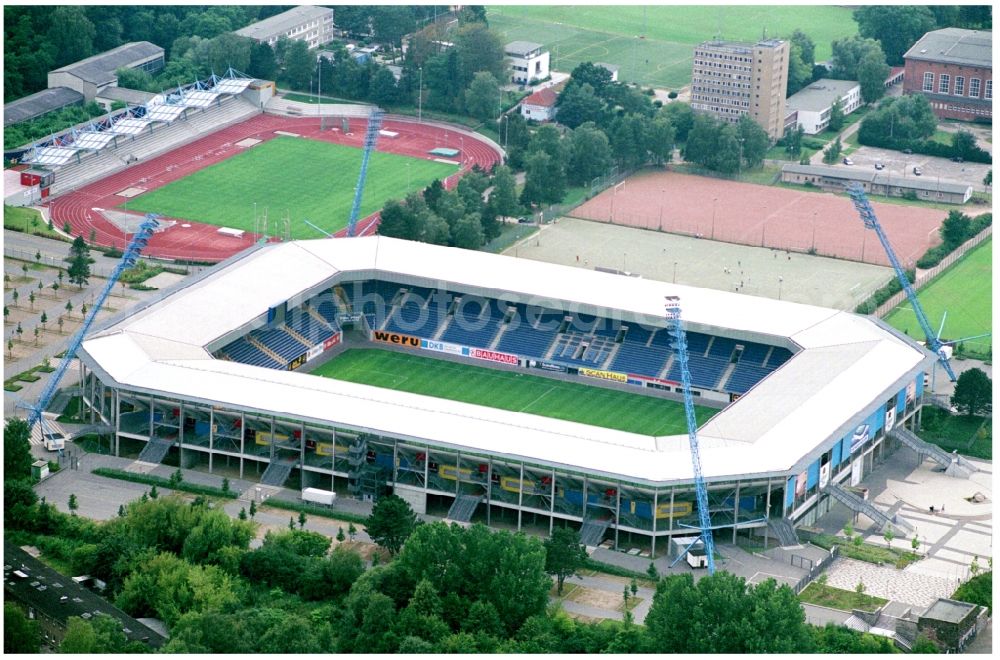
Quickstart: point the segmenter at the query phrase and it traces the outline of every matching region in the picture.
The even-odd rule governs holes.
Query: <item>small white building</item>
[[[505,53],[510,68],[511,82],[523,85],[531,84],[535,81],[546,79],[550,74],[549,69],[550,53],[542,49],[542,45],[530,42],[517,41],[506,44]]]
[[[270,44],[273,48],[280,37],[304,41],[312,48],[327,44],[334,39],[334,9],[317,6],[297,6],[283,13],[267,18],[235,31],[235,34],[253,39],[258,42]]]
[[[832,105],[839,98],[841,102],[841,108],[844,115],[849,114],[861,106],[860,84],[856,81],[820,79],[788,98],[786,102],[786,116],[797,112],[797,123],[802,126],[805,134],[811,135],[819,133],[826,129],[829,124]]]
[[[619,78],[618,79],[619,66],[614,64],[599,62],[595,62],[594,65],[608,70],[611,74],[611,82],[617,82]]]
[[[524,118],[541,122],[550,121],[554,119],[557,111],[556,102],[558,95],[557,91],[553,87],[549,87],[537,91],[524,99],[520,105],[520,112]]]

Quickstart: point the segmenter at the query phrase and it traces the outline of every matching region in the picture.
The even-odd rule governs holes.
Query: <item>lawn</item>
[[[992,461],[991,424],[984,424],[985,418],[978,416],[954,415],[934,406],[925,406],[922,417],[921,430],[917,432],[922,439],[938,446],[949,453],[955,450],[964,455]],[[981,428],[986,432],[979,434]]]
[[[948,312],[941,339],[959,339],[991,332],[992,326],[992,243],[991,239],[981,244],[930,283],[919,290],[918,298],[935,332],[939,329],[943,315]],[[924,338],[910,303],[905,300],[884,319],[895,328],[905,331],[912,337]],[[965,351],[984,354],[991,348],[991,336],[964,342]]]
[[[53,230],[49,229],[40,212],[36,209],[24,207],[15,207],[4,205],[4,229],[28,233],[39,236],[64,241],[68,239]]]
[[[619,79],[664,88],[676,89],[688,84],[691,76],[693,46],[720,33],[724,39],[751,41],[759,40],[766,29],[768,36],[787,37],[798,27],[811,36],[816,45],[816,61],[827,60],[831,55],[831,41],[858,33],[850,8],[835,6],[697,6],[626,6],[606,4],[602,5],[545,5],[491,6],[487,10],[490,27],[498,32],[504,42],[522,40],[540,43],[550,50],[553,70],[568,72],[583,61],[598,61],[620,65]]]
[[[813,581],[798,596],[800,601],[844,611],[850,611],[855,608],[864,611],[873,611],[889,602],[885,599],[836,588]]]
[[[291,215],[291,238],[318,238],[322,235],[303,221],[307,220],[333,234],[347,225],[362,155],[361,149],[292,137],[278,137],[172,183],[129,200],[128,207],[132,211],[155,212],[170,217],[250,231],[255,230],[254,211],[260,218],[266,211],[271,232],[286,214]],[[380,209],[388,200],[403,198],[408,191],[423,188],[436,178],[445,178],[458,170],[455,165],[377,152],[372,153],[359,218],[364,217]]]
[[[678,402],[518,373],[496,370],[378,349],[351,349],[314,371],[316,375],[518,412],[528,413],[646,435],[681,434],[687,432],[683,405]],[[702,424],[714,414],[714,409],[699,406],[695,409],[698,423]]]

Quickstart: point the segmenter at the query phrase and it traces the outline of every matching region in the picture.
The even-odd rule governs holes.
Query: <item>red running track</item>
[[[96,244],[123,248],[127,242],[124,233],[95,209],[115,209],[128,201],[117,193],[134,186],[153,190],[235,155],[243,150],[235,144],[249,137],[264,141],[277,137],[275,131],[291,132],[312,139],[361,148],[367,124],[367,119],[351,118],[347,135],[339,130],[320,131],[320,118],[299,118],[262,114],[184,145],[165,154],[140,163],[52,200],[48,204],[53,222],[62,227],[68,221],[74,234],[89,237],[93,231]],[[447,188],[454,187],[460,176],[475,166],[488,170],[501,160],[501,154],[490,144],[458,129],[438,124],[417,123],[389,117],[383,123],[383,128],[400,134],[395,138],[380,138],[377,151],[428,159],[428,151],[437,147],[461,148],[462,168],[443,182]],[[251,245],[259,237],[247,232],[242,239],[219,234],[217,226],[177,219],[177,224],[153,236],[144,252],[148,256],[171,259],[211,262],[221,261]],[[377,230],[378,212],[358,222],[360,236]]]

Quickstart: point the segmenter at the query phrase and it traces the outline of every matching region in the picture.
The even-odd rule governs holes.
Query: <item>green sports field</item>
[[[988,240],[976,248],[948,270],[918,292],[918,298],[935,332],[939,329],[943,314],[947,311],[946,321],[942,334],[942,339],[958,339],[991,332],[992,326],[992,241]],[[912,337],[923,339],[923,335],[909,302],[904,301],[886,317],[886,321],[899,330],[904,330]],[[983,354],[991,347],[992,337],[987,337],[965,343],[968,350]]]
[[[256,145],[237,155],[128,201],[128,210],[157,213],[171,217],[249,231],[255,231],[254,212],[261,218],[267,210],[269,233],[280,233],[282,226],[275,232],[276,221],[290,214],[292,238],[321,238],[321,234],[304,223],[304,218],[332,234],[346,226],[363,155],[360,149],[300,138],[282,136]],[[436,178],[445,178],[458,170],[457,166],[376,151],[372,153],[359,218],[380,210],[387,200],[404,197],[407,191],[423,188]]]
[[[498,31],[504,43],[519,40],[541,43],[551,52],[551,69],[567,73],[584,60],[620,65],[619,80],[676,90],[690,83],[693,46],[720,33],[727,40],[754,41],[760,39],[766,30],[768,36],[788,38],[797,27],[809,35],[816,45],[815,59],[822,62],[831,56],[831,41],[858,33],[849,8],[834,6],[753,6],[619,6],[608,3],[600,5],[551,6],[547,5],[488,6],[488,18],[491,28]]]
[[[683,403],[524,374],[496,370],[378,349],[351,349],[312,372],[316,375],[512,411],[528,413],[646,435],[661,436],[687,433]],[[695,414],[700,425],[708,420],[716,410],[699,406]]]

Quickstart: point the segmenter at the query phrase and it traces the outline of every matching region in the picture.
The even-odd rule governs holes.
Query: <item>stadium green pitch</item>
[[[934,331],[938,331],[943,315],[948,311],[941,338],[953,340],[991,332],[992,328],[992,241],[988,240],[973,250],[918,292],[918,298]],[[899,330],[907,332],[910,337],[923,340],[923,334],[909,301],[904,301],[885,318],[888,323]],[[983,337],[966,343],[965,349],[984,355],[991,349],[992,337]]]
[[[249,231],[255,231],[254,215],[268,214],[269,233],[284,232],[283,225],[274,222],[290,214],[292,239],[321,238],[321,234],[304,223],[305,219],[333,234],[347,225],[362,156],[362,149],[307,139],[281,136],[261,143],[239,154],[128,201],[127,209]],[[458,167],[440,162],[374,151],[371,156],[359,218],[363,218],[382,208],[388,200],[402,198],[410,190],[419,190],[438,178],[446,178],[457,171]]]
[[[312,372],[316,375],[396,390],[548,417],[651,436],[682,434],[687,432],[683,403],[679,402],[524,374],[479,367],[379,349],[350,349]],[[696,406],[696,417],[699,427],[717,411],[708,407]]]

